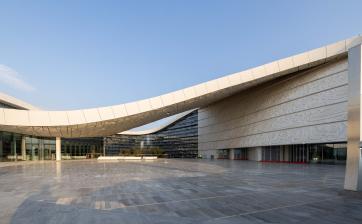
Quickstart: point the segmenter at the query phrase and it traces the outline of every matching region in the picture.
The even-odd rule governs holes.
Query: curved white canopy
[[[322,64],[340,57],[345,57],[349,48],[357,44],[361,43],[362,37],[358,36],[306,52],[233,74],[183,89],[159,96],[134,102],[106,107],[79,110],[59,111],[29,110],[5,109],[0,109],[0,130],[13,132],[30,135],[56,137],[83,137],[106,136],[118,133],[176,114],[192,109],[204,106],[241,91],[245,89],[275,78]]]

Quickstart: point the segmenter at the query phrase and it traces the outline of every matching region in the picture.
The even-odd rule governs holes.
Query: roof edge
[[[32,110],[40,110],[40,108],[34,106],[26,102],[21,100],[14,97],[1,92],[0,93],[0,102],[10,105],[17,108],[17,109]]]
[[[122,135],[143,135],[152,134],[156,132],[160,131],[166,128],[183,118],[195,111],[199,109],[191,109],[193,110],[186,111],[176,115],[174,118],[157,127],[145,130],[138,131],[134,131],[130,130],[119,133],[117,134]]]

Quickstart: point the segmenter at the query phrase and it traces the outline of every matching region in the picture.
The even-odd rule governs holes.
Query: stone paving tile
[[[279,164],[221,160],[178,160],[160,160],[153,162],[99,162],[94,160],[80,161],[17,163],[0,166],[0,223],[133,223],[282,223],[362,223],[362,193],[343,191],[344,166]]]

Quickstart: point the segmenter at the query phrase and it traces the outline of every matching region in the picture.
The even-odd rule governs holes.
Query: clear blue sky
[[[356,35],[362,32],[362,1],[315,1],[257,1],[205,0],[155,1],[12,1],[0,1],[0,91],[14,96],[46,109],[73,109],[117,104],[155,96],[242,70]]]

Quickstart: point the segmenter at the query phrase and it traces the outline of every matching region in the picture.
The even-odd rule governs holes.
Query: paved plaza
[[[343,191],[344,165],[315,165],[264,163],[245,161],[215,160],[160,160],[152,162],[99,162],[95,160],[82,161],[3,163],[0,168],[0,223],[100,223],[104,224],[113,223],[151,224],[156,223],[269,223],[362,223],[362,193]]]

